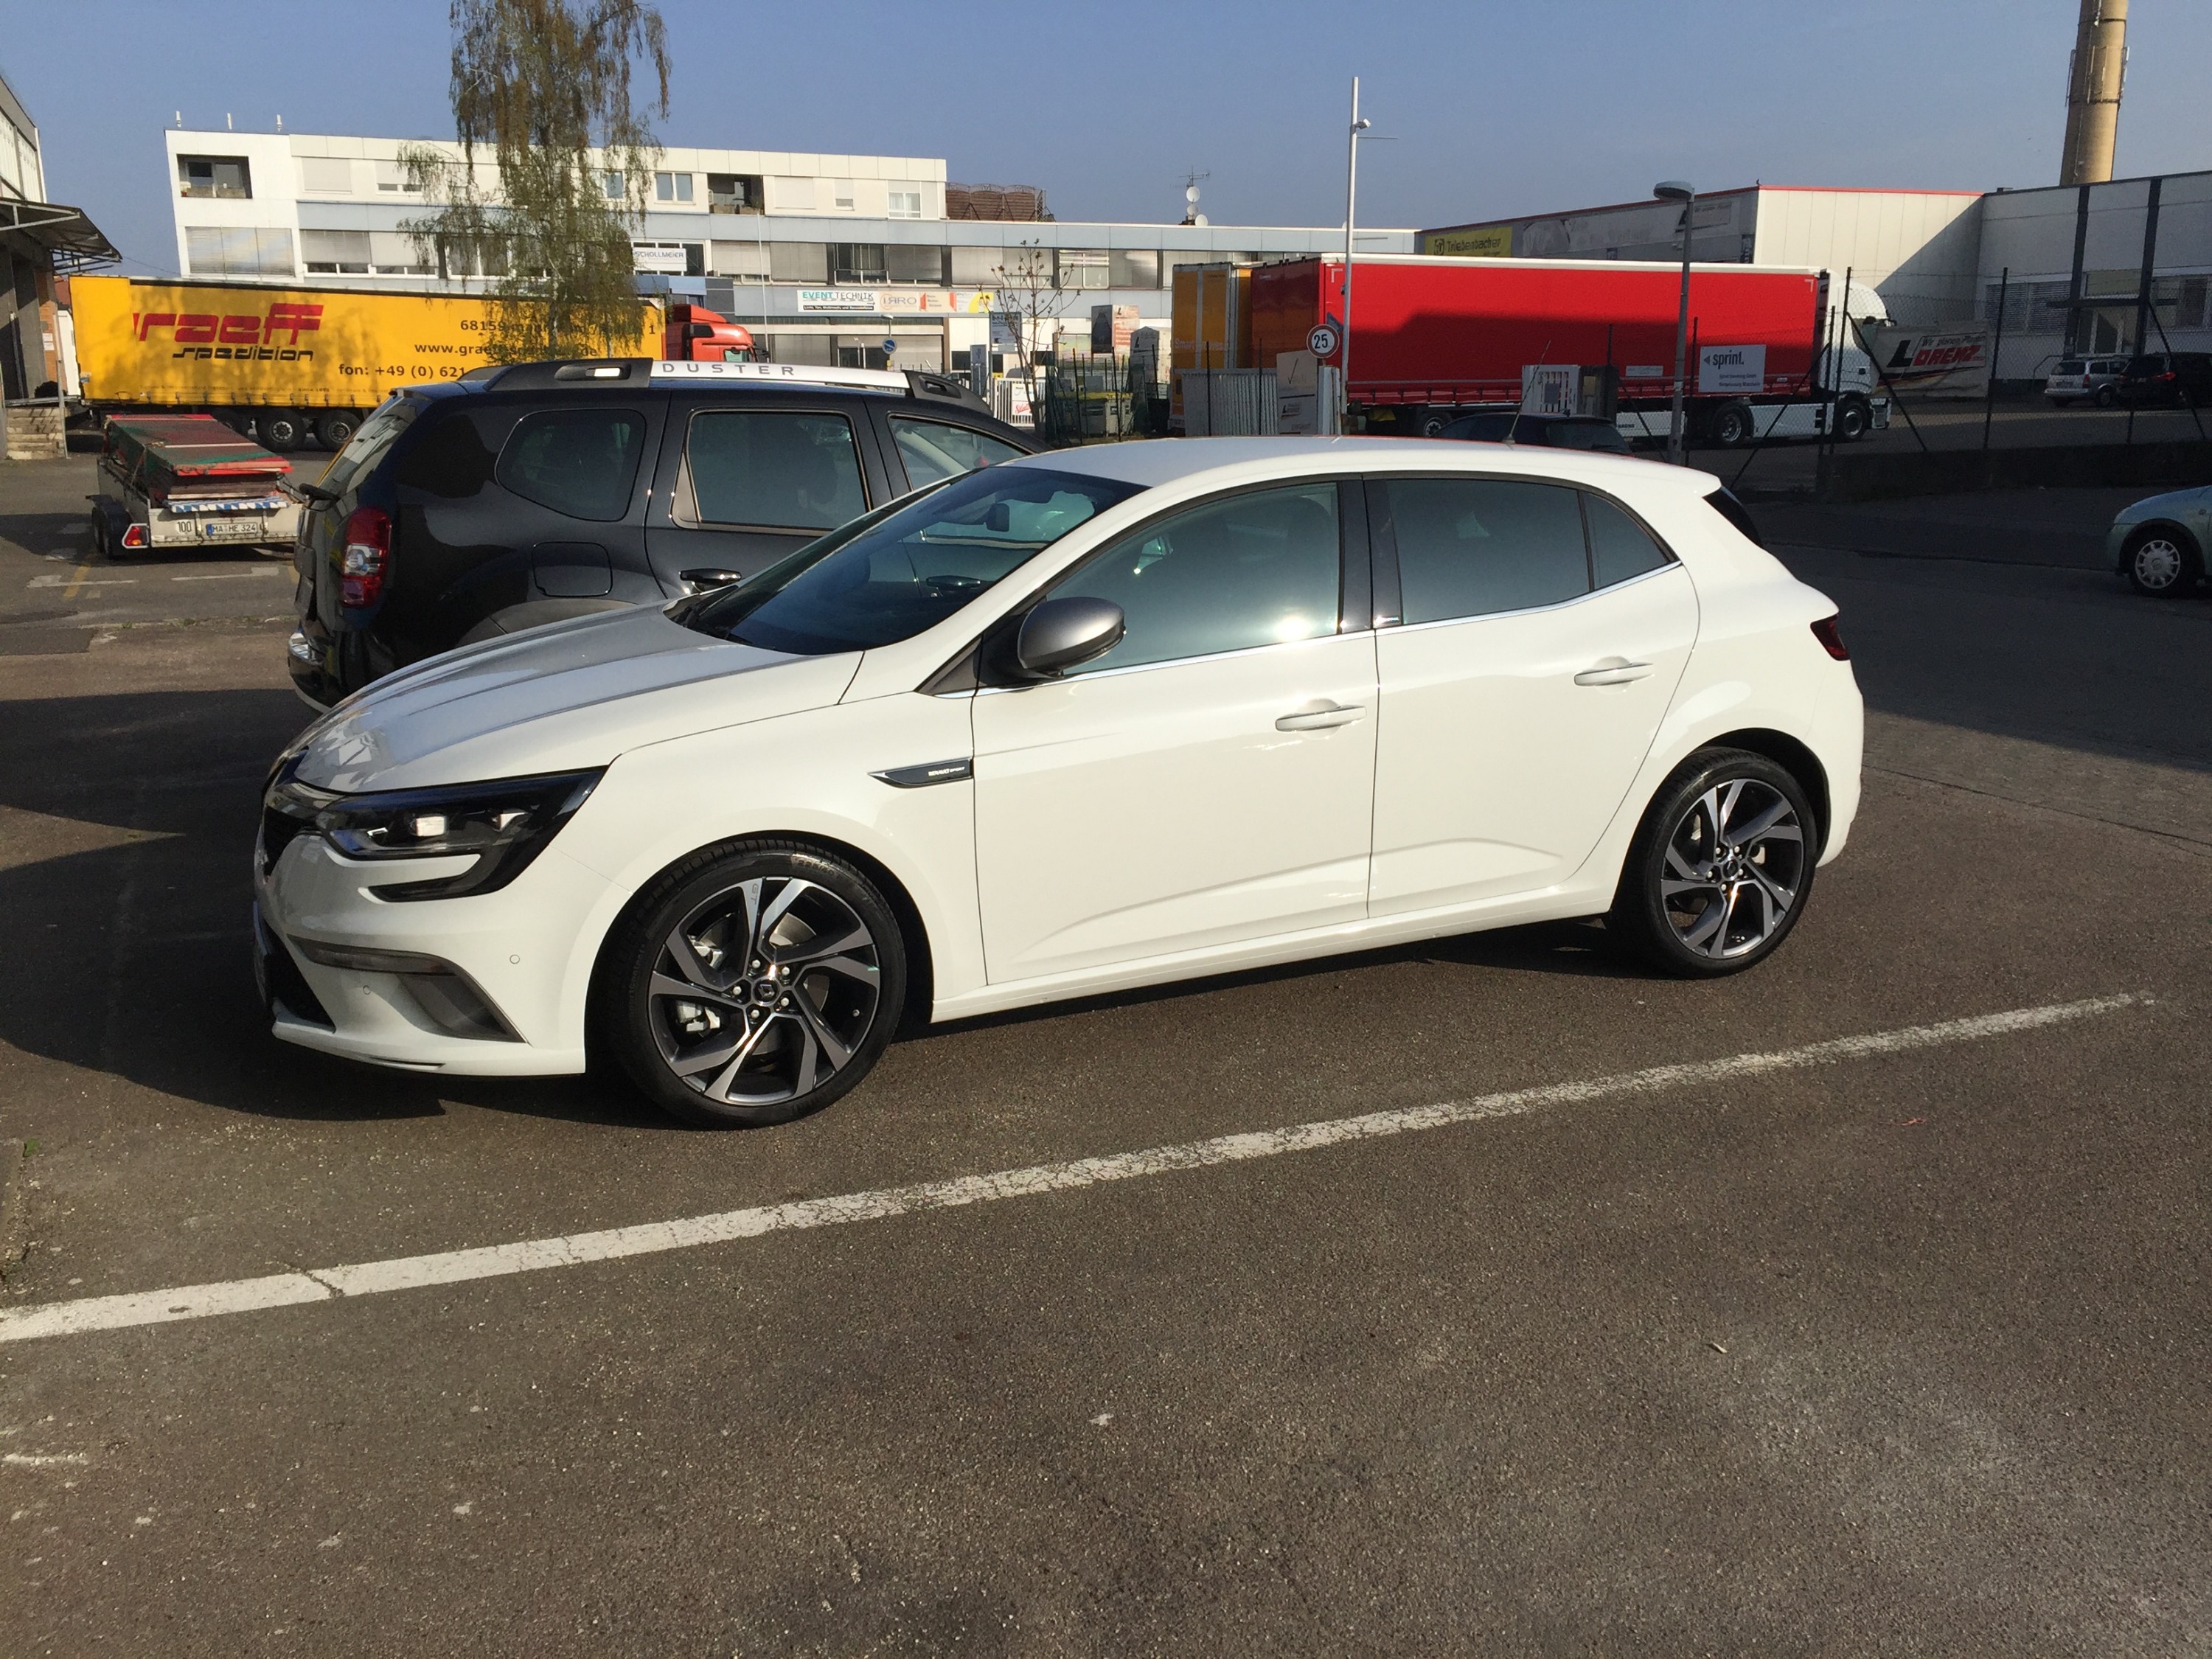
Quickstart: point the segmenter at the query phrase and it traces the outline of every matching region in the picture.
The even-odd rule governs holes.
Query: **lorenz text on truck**
[[[495,302],[481,298],[435,294],[87,276],[71,284],[85,402],[98,414],[216,412],[241,431],[250,424],[263,444],[281,453],[314,442],[336,450],[386,396],[409,387],[453,380],[484,363]],[[702,307],[641,301],[637,337],[617,343],[614,355],[692,361],[750,361],[755,355],[750,333]]]

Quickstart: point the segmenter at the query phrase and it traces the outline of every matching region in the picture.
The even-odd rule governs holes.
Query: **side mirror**
[[[1014,654],[1021,671],[1037,679],[1047,678],[1098,657],[1119,643],[1127,630],[1124,614],[1120,606],[1105,600],[1088,598],[1066,598],[1044,600],[1028,613],[1018,634]]]

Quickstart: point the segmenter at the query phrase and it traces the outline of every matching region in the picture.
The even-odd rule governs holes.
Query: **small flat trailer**
[[[239,434],[210,415],[173,415],[115,418],[107,423],[92,512],[94,550],[113,559],[145,550],[215,544],[289,545],[296,535],[301,502],[286,487],[291,464]]]

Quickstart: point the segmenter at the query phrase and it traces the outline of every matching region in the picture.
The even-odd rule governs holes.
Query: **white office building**
[[[643,224],[633,236],[642,283],[700,301],[753,328],[777,361],[881,364],[887,339],[899,367],[951,368],[991,337],[994,297],[1008,270],[1036,270],[1060,290],[1061,326],[1087,338],[1093,304],[1124,306],[1164,331],[1176,266],[1342,251],[1342,228],[1091,223],[1042,219],[983,220],[958,216],[964,196],[940,159],[669,148],[658,160]],[[398,138],[173,130],[164,134],[180,272],[191,277],[367,287],[482,289],[484,279],[442,274],[427,263],[405,225],[426,212],[424,198],[410,190]],[[1361,252],[1413,252],[1412,230],[1360,231]],[[457,157],[458,145],[429,146]]]

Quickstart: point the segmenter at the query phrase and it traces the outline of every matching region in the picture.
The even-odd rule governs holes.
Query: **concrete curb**
[[[0,1140],[0,1280],[3,1280],[21,1262],[27,1245],[27,1199],[24,1143],[18,1139]]]

